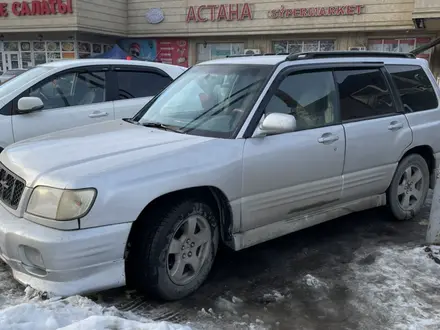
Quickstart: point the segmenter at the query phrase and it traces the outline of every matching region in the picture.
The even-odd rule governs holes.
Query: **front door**
[[[19,69],[20,67],[19,52],[5,52],[5,68],[6,70]]]
[[[40,135],[71,128],[100,122],[114,119],[113,101],[107,101],[107,68],[94,67],[70,70],[54,75],[33,86],[30,91],[19,96],[15,102],[21,97],[26,96],[40,97],[45,106],[43,110],[24,114],[14,113],[12,120],[15,142]],[[16,102],[14,106],[16,109]]]
[[[268,95],[264,115],[276,112],[294,115],[297,121],[297,130],[290,133],[247,139],[244,150],[243,169],[242,232],[279,221],[292,219],[301,212],[335,202],[341,198],[342,188],[342,173],[344,161],[345,145],[344,129],[340,123],[337,107],[335,86],[333,76],[331,71],[313,71],[292,73],[284,77],[272,95]]]

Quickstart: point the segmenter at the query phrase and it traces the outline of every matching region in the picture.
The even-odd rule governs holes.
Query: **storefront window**
[[[67,41],[61,43],[62,57],[64,59],[74,59],[76,58],[75,53],[75,42],[71,41],[67,42]]]
[[[91,44],[87,42],[78,42],[78,54],[80,58],[86,58],[90,56],[91,54]]]
[[[92,47],[93,53],[98,54],[102,53],[102,45],[100,44],[93,44],[93,49]]]
[[[40,42],[33,42],[33,50],[36,51],[40,52],[41,51],[46,51],[46,46],[45,42],[44,42],[38,41]]]
[[[225,58],[226,56],[244,54],[244,43],[208,43],[206,44],[197,44],[197,62],[199,63],[205,61],[222,58]]]
[[[34,57],[34,61],[35,65],[38,65],[46,63],[46,53],[44,52],[35,52],[33,53]]]
[[[275,41],[273,44],[273,51],[276,53],[294,53],[307,52],[328,51],[333,51],[335,48],[335,44],[334,40],[296,40],[286,41]]]
[[[48,52],[47,55],[47,62],[51,62],[56,61],[61,59],[61,53],[59,52]]]
[[[413,50],[430,42],[430,38],[388,38],[386,39],[372,39],[368,40],[368,50],[374,51],[395,52],[405,52],[407,53]],[[428,50],[423,53],[417,57],[428,59],[430,58],[431,50]]]
[[[25,69],[31,67],[32,67],[32,59],[31,52],[22,52],[21,55],[22,68]]]
[[[30,52],[31,50],[31,43],[26,41],[27,42],[21,42],[20,45],[20,50],[24,52]]]
[[[110,45],[98,43],[93,44],[93,49],[91,43],[86,42],[64,41],[27,41],[10,41],[0,42],[0,71],[4,71],[8,69],[17,68],[27,68],[46,63],[66,59],[75,59],[79,55],[83,57],[87,57],[98,52],[102,53],[106,48],[111,49]]]
[[[4,50],[7,51],[16,51],[20,50],[18,48],[18,42],[4,42]]]

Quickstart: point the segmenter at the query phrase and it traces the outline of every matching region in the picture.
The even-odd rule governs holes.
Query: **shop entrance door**
[[[5,69],[7,70],[18,69],[20,68],[19,53],[20,52],[5,52]]]

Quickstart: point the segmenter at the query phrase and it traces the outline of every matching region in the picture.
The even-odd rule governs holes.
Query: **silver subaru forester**
[[[11,268],[16,279],[37,289],[64,296],[128,285],[166,300],[180,299],[194,292],[206,280],[221,242],[237,251],[353,212],[386,205],[397,220],[409,219],[420,213],[440,159],[440,91],[426,61],[407,54],[360,52],[325,52],[289,55],[245,56],[205,62],[191,68],[151,101],[133,118],[81,127],[35,138],[9,146],[0,155],[0,256]]]

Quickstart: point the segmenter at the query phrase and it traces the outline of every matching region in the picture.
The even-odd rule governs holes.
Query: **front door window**
[[[5,52],[5,62],[6,68],[7,70],[18,69],[20,68],[19,53],[17,52]]]

